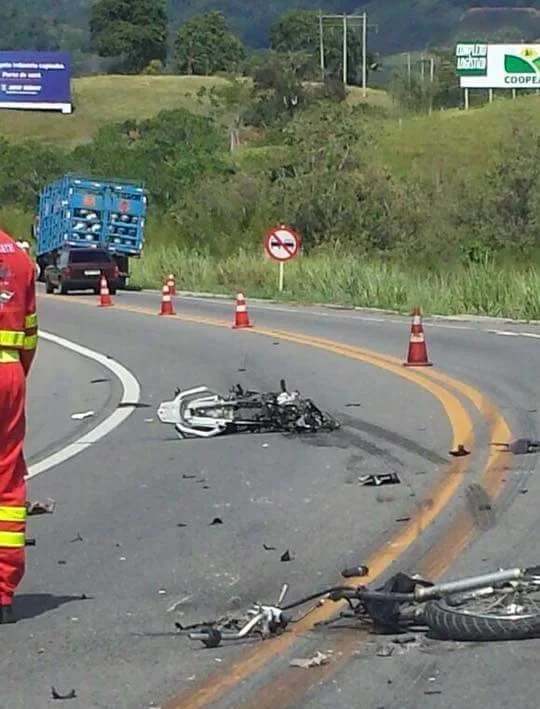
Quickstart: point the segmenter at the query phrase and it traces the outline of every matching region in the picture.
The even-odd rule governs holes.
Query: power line
[[[378,24],[369,25],[367,19],[367,13],[355,14],[323,14],[319,10],[319,43],[321,72],[323,81],[325,77],[324,48],[323,29],[323,20],[340,20],[343,27],[343,82],[346,87],[347,83],[347,38],[349,22],[353,23],[360,22],[362,27],[362,78],[363,96],[367,97],[367,32],[368,28],[375,28],[378,33]]]

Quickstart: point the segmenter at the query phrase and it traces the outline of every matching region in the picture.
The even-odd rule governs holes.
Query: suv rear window
[[[107,252],[94,250],[75,250],[70,253],[70,263],[96,263],[111,262],[111,258]]]

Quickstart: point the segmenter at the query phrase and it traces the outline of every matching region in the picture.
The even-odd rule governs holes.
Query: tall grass
[[[284,292],[278,293],[278,265],[263,256],[240,253],[227,259],[218,259],[182,248],[157,246],[148,250],[140,261],[133,263],[133,283],[144,288],[160,288],[167,274],[174,273],[178,289],[233,295],[240,288],[247,296],[280,299],[305,303],[324,303],[377,308],[406,312],[416,305],[420,305],[426,314],[456,315],[473,314],[532,320],[540,319],[540,272],[533,266],[519,268],[501,266],[491,261],[463,266],[444,272],[413,270],[401,265],[330,255],[302,256],[285,266]]]

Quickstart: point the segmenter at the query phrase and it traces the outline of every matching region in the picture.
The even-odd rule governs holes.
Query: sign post
[[[264,247],[268,256],[279,264],[278,286],[279,292],[283,292],[284,280],[284,263],[296,257],[300,249],[300,238],[293,228],[285,225],[280,225],[271,229],[267,234],[264,241]]]

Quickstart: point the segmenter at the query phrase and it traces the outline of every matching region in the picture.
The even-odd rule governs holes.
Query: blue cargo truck
[[[105,250],[112,256],[120,272],[119,287],[124,287],[130,275],[129,258],[140,258],[143,252],[145,219],[148,201],[147,193],[142,184],[131,180],[97,179],[70,173],[44,187],[39,194],[37,214],[32,229],[32,234],[36,242],[36,254],[41,280],[47,266],[56,265],[61,254],[67,250],[92,248]]]

